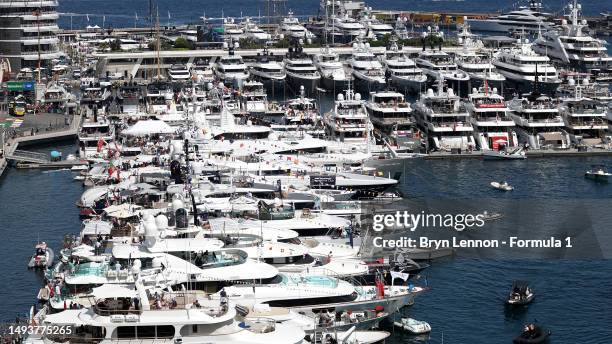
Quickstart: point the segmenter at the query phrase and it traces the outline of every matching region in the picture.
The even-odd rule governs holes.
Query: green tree
[[[177,49],[191,49],[191,45],[189,41],[183,37],[180,37],[176,39],[174,43],[174,48]]]
[[[111,40],[110,47],[111,51],[120,51],[121,49],[121,42],[118,38],[112,41]]]

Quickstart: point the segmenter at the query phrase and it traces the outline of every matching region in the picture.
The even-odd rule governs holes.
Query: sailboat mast
[[[156,33],[156,43],[157,63],[157,79],[160,80],[161,78],[161,58],[160,54],[161,46],[160,34],[159,13],[159,9],[157,6],[156,27],[155,25]]]

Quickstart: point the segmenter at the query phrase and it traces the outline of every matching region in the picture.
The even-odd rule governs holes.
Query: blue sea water
[[[59,11],[65,14],[60,19],[60,25],[65,28],[76,28],[82,28],[88,25],[95,25],[109,27],[131,27],[136,24],[142,26],[148,25],[149,8],[150,0],[139,0],[123,1],[111,0],[107,1],[85,0],[60,0]],[[200,23],[199,17],[220,18],[224,16],[266,16],[266,0],[153,0],[151,1],[158,6],[161,25],[172,24]],[[368,0],[365,4],[376,9],[385,9],[417,11],[462,12],[484,12],[491,13],[499,11],[506,11],[516,7],[517,1],[511,0],[496,1],[476,0]],[[303,16],[317,15],[319,8],[319,0],[288,0],[286,8],[293,10],[296,15]],[[611,10],[612,6],[609,1],[582,0],[584,14],[590,16],[596,16],[607,10]],[[552,13],[559,13],[567,2],[566,0],[543,0],[545,9]]]

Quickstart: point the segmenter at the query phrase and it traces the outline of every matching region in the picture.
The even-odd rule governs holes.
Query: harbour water
[[[535,319],[552,329],[555,343],[606,343],[612,336],[612,305],[608,302],[612,297],[612,260],[502,260],[453,258],[435,262],[425,272],[431,291],[417,298],[415,305],[405,310],[406,315],[428,321],[434,329],[429,337],[413,337],[398,331],[386,342],[391,343],[443,343],[475,343],[503,343],[514,337],[524,323]],[[7,321],[28,311],[42,280],[34,271],[24,271],[36,240],[46,241],[55,249],[59,248],[64,233],[77,234],[80,228],[78,213],[74,203],[83,191],[81,184],[73,181],[71,171],[47,171],[10,169],[0,184],[0,219],[4,240],[0,241],[0,259],[4,264],[5,278],[0,280],[3,301],[0,305],[0,319]],[[492,180],[505,178],[517,187],[516,191],[502,197],[548,200],[587,197],[594,199],[609,199],[612,195],[612,185],[592,183],[581,175],[587,167],[596,163],[611,164],[611,158],[562,158],[530,159],[520,162],[485,162],[477,159],[445,161],[435,160],[421,160],[408,163],[401,190],[410,198],[423,199],[474,199],[500,196],[487,185]],[[536,301],[523,311],[509,312],[504,309],[503,300],[514,279],[528,280],[538,295]],[[53,145],[67,154],[74,150],[74,145]],[[39,151],[48,152],[52,147],[40,147]]]
[[[149,10],[149,1],[145,0],[129,1],[120,1],[114,0],[102,2],[89,0],[62,0],[59,4],[59,11],[65,14],[59,20],[60,26],[64,28],[72,28],[83,28],[89,25],[95,25],[109,27],[121,27],[146,26],[148,22]],[[264,16],[266,12],[265,1],[239,0],[229,2],[221,0],[162,0],[155,2],[159,5],[160,25],[178,25],[199,22],[199,17],[204,16],[214,18],[220,18],[224,16],[240,17],[241,15],[256,17],[260,15]],[[513,8],[515,1],[494,2],[483,0],[473,0],[469,1],[457,0],[367,0],[367,5],[377,9],[417,11],[470,12],[474,13],[483,12],[492,13]],[[294,0],[288,2],[287,7],[293,10],[296,15],[306,17],[316,15],[319,9],[319,0]],[[606,9],[606,1],[586,0],[582,2],[586,16],[597,16]],[[566,4],[566,0],[548,0],[543,2],[547,11],[558,12]]]

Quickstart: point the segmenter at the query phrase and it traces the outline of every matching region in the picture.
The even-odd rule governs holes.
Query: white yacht
[[[147,112],[154,114],[159,114],[168,113],[171,109],[174,102],[174,94],[169,84],[161,82],[155,82],[147,85],[145,100],[147,105]]]
[[[583,145],[591,147],[601,145],[610,140],[608,124],[606,117],[607,111],[607,107],[600,102],[582,97],[578,91],[574,98],[566,98],[561,102],[560,112],[564,119],[566,127],[570,136],[571,142],[577,145]]]
[[[542,3],[538,0],[530,0],[529,6],[522,6],[517,10],[511,11],[507,13],[485,19],[468,19],[467,23],[471,26],[473,30],[479,31],[500,32],[507,32],[512,31],[516,32],[525,31],[535,33],[541,30],[548,30],[554,25],[551,14],[542,12]]]
[[[359,93],[354,94],[352,90],[348,89],[344,94],[339,94],[333,108],[323,116],[323,120],[327,134],[332,139],[344,142],[366,143],[371,142],[373,138],[372,133],[372,125],[365,107],[365,103],[361,98]]]
[[[245,80],[249,78],[249,72],[241,56],[235,54],[233,49],[230,48],[228,55],[220,57],[218,61],[214,65],[213,69],[217,77],[222,81],[235,87],[241,88]]]
[[[348,64],[351,68],[355,83],[355,88],[365,93],[380,91],[386,88],[386,81],[383,66],[370,49],[369,43],[358,42],[353,44],[353,51],[352,56],[348,59]]]
[[[569,148],[569,136],[565,130],[565,123],[559,111],[559,106],[558,101],[537,93],[532,93],[520,98],[515,98],[508,103],[512,118],[516,124],[516,129],[520,143],[526,144],[533,149],[564,149]]]
[[[118,285],[104,285],[93,290],[91,308],[71,309],[55,314],[38,314],[36,319],[31,319],[42,326],[55,327],[71,327],[70,334],[66,331],[54,334],[49,332],[39,335],[29,336],[26,342],[32,344],[92,341],[103,344],[127,341],[136,341],[149,344],[170,341],[174,343],[219,343],[262,344],[269,343],[292,344],[302,343],[306,333],[298,326],[287,323],[277,323],[271,319],[255,318],[243,319],[244,314],[240,315],[233,304],[212,300],[204,293],[196,291],[164,289],[160,288],[147,289],[140,283],[135,283],[136,288]]]
[[[510,116],[510,111],[506,105],[503,97],[496,88],[489,88],[483,87],[474,90],[468,97],[465,106],[469,113],[474,127],[474,135],[477,147],[480,151],[493,150],[497,151],[503,148],[516,148],[519,144],[517,136],[514,130],[515,124],[513,120]]]
[[[388,92],[379,92],[371,94],[371,98],[365,105],[374,127],[380,131],[384,140],[389,144],[396,147],[396,150],[411,150],[415,148],[415,123],[412,116],[412,108],[401,93],[386,91]]]
[[[426,88],[427,77],[420,68],[417,67],[415,62],[399,49],[396,42],[394,40],[391,45],[382,58],[382,63],[385,69],[385,73],[388,79],[389,84],[394,86],[404,92],[418,94]]]
[[[477,89],[486,83],[488,88],[497,88],[503,95],[503,88],[506,78],[496,70],[492,63],[492,55],[484,50],[484,45],[481,40],[471,33],[468,24],[464,24],[458,35],[459,44],[464,48],[456,53],[456,60],[458,68],[466,72],[469,76],[471,89],[475,88]]]
[[[168,75],[171,81],[177,81],[181,82],[189,80],[191,77],[191,73],[189,69],[185,65],[181,64],[173,64],[168,70]]]
[[[395,26],[393,32],[394,35],[403,40],[408,39],[412,36],[411,35],[406,26],[408,19],[407,17],[398,17],[396,21]]]
[[[294,16],[294,12],[289,11],[287,16],[283,18],[282,22],[280,24],[279,29],[279,33],[283,35],[287,38],[294,39],[301,39],[305,41],[309,39],[314,39],[315,35],[309,31],[300,23],[298,18]]]
[[[78,147],[79,156],[84,159],[89,159],[98,156],[102,156],[108,146],[109,147],[114,141],[114,127],[105,117],[95,115],[93,121],[86,121],[82,124],[78,134]]]
[[[428,89],[426,93],[421,94],[420,98],[413,106],[416,119],[419,126],[423,131],[427,133],[429,148],[428,150],[441,150],[445,151],[458,150],[468,150],[476,146],[474,141],[473,132],[473,127],[470,121],[469,114],[460,100],[459,96],[455,94],[451,87],[444,91],[443,80],[438,81],[438,89],[435,93],[433,89]]]
[[[267,89],[273,91],[279,89],[284,91],[285,85],[285,81],[287,76],[283,64],[276,61],[270,58],[271,56],[265,48],[263,53],[258,55],[258,59],[250,67],[250,73],[252,78],[264,84]]]
[[[251,39],[256,42],[260,42],[263,43],[267,42],[271,40],[271,35],[267,33],[258,27],[257,24],[247,17],[242,21],[241,25],[244,32],[243,36],[246,38]]]
[[[391,25],[381,22],[375,15],[371,13],[372,9],[371,7],[368,7],[363,16],[361,20],[362,25],[366,28],[366,36],[370,38],[376,39],[380,39],[387,35],[393,34],[394,29]]]
[[[532,49],[532,45],[526,38],[520,38],[515,47],[501,50],[493,61],[493,64],[499,72],[506,78],[506,84],[520,94],[535,91],[551,95],[555,93],[561,82],[556,68],[550,63],[550,59],[546,56],[540,55]]]
[[[326,276],[315,276],[285,273],[280,275],[279,283],[263,285],[236,285],[224,288],[231,300],[239,304],[251,307],[257,304],[266,304],[272,307],[285,307],[298,310],[309,310],[329,307],[333,307],[337,310],[354,310],[370,306],[381,305],[386,309],[400,309],[413,301],[414,295],[422,291],[421,287],[414,287],[411,292],[406,286],[384,286],[383,296],[378,292],[376,286],[355,286],[346,281]],[[212,295],[213,300],[219,298],[220,293]]]
[[[418,56],[415,60],[417,67],[421,68],[426,76],[427,74],[429,84],[434,84],[437,80],[442,79],[448,82],[449,88],[456,90],[459,94],[468,92],[468,89],[470,77],[465,71],[459,69],[457,64],[449,54],[440,50],[425,50],[420,52]]]
[[[328,32],[328,36],[332,36],[332,41],[336,43],[347,43],[355,41],[357,39],[365,37],[366,33],[366,28],[358,21],[353,18],[349,17],[347,13],[343,16],[332,15],[330,18],[331,24],[328,24],[327,28]]]
[[[322,48],[321,53],[313,55],[313,62],[321,74],[321,83],[322,87],[328,90],[332,90],[335,95],[335,90],[345,90],[347,87],[347,81],[350,77],[346,72],[343,65],[339,59],[339,55],[330,48],[328,47]]]
[[[48,112],[64,112],[66,108],[67,103],[74,100],[74,96],[67,91],[64,87],[56,83],[50,83],[45,89],[44,94],[42,100],[42,104],[49,106]]]
[[[313,62],[309,56],[303,53],[303,47],[296,47],[295,50],[290,49],[283,62],[287,77],[287,81],[293,92],[297,94],[303,88],[307,95],[314,95],[321,78],[321,75],[313,63]]]
[[[582,6],[575,0],[567,6],[570,11],[569,20],[563,19],[561,25],[552,29],[545,31],[534,41],[533,50],[542,55],[546,55],[552,59],[585,71],[598,70],[609,71],[612,67],[612,58],[607,54],[607,50],[605,46],[606,42],[602,40],[592,37],[588,32],[589,28],[587,21],[580,18]]]
[[[224,41],[231,43],[232,41],[237,41],[244,36],[244,30],[236,23],[234,18],[229,17],[227,18],[223,18],[223,35]]]
[[[268,111],[268,101],[266,92],[262,83],[255,81],[247,81],[243,84],[243,88],[238,98],[239,102],[240,109],[249,113],[250,114],[262,114]]]

